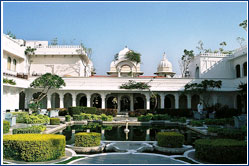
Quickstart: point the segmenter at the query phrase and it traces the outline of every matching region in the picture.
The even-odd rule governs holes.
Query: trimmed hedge
[[[70,115],[66,115],[65,117],[65,121],[68,122],[72,121],[71,120],[71,116]]]
[[[50,118],[50,125],[59,125],[60,123],[60,119],[58,118]]]
[[[11,114],[16,116],[16,122],[19,123],[26,123],[26,119],[29,115],[28,112],[14,112]]]
[[[92,114],[100,115],[102,114],[116,116],[117,114],[117,109],[103,109],[92,107],[88,107],[78,106],[76,107],[70,107],[69,106],[68,111],[71,116],[76,115],[80,115],[81,113]]]
[[[203,122],[205,121],[201,120],[192,120],[191,122],[190,120],[190,125],[199,127],[202,126],[203,126]]]
[[[156,140],[158,141],[158,146],[164,147],[175,148],[181,148],[184,142],[184,135],[181,134],[177,132],[158,132],[156,136]]]
[[[99,146],[100,144],[101,138],[101,134],[99,133],[92,132],[88,133],[84,132],[79,133],[75,134],[75,146],[80,147],[90,147]]]
[[[247,129],[246,127],[239,129],[232,128],[228,128],[212,127],[208,127],[208,132],[215,133],[217,133],[218,138],[226,138],[233,139],[244,140],[247,135]]]
[[[3,120],[3,132],[4,134],[9,132],[10,126],[10,125],[9,121]]]
[[[247,144],[245,141],[241,141],[230,139],[200,139],[195,141],[195,155],[198,159],[206,161],[213,163],[222,164],[247,163]]]
[[[142,115],[145,115],[149,113],[156,114],[166,114],[170,116],[179,117],[192,117],[192,111],[194,110],[190,109],[156,109],[154,112],[154,110],[138,109],[137,110],[131,111],[129,112],[129,116],[134,117],[138,117]]]
[[[46,161],[51,160],[57,159],[65,155],[65,136],[61,135],[45,134],[20,134],[16,135],[4,135],[3,138],[3,155],[5,159],[22,160],[30,162]]]
[[[33,115],[25,116],[25,123],[32,124],[42,124],[40,123],[44,124],[48,124],[49,122],[49,117],[45,115],[41,115],[31,114]]]
[[[74,121],[89,120],[97,120],[108,121],[112,121],[113,119],[113,117],[109,115],[110,116],[108,116],[104,114],[99,115],[91,114],[82,113],[79,115],[73,115],[73,119]]]
[[[184,117],[172,117],[166,114],[154,114],[154,115],[150,113],[146,114],[148,115],[142,115],[138,117],[138,121],[145,122],[147,122],[151,120],[169,120],[173,122],[177,122],[186,123],[186,118]]]
[[[46,130],[46,126],[42,125],[38,125],[40,126],[33,126],[25,128],[21,128],[13,129],[12,133],[15,134],[21,134],[36,133],[40,133],[45,130]]]
[[[228,124],[233,126],[234,124],[234,119],[232,118],[224,118],[220,119],[205,119],[205,124],[208,125],[224,125]]]

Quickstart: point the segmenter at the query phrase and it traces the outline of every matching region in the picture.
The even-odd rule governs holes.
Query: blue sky
[[[82,41],[86,47],[92,48],[93,52],[92,59],[98,75],[105,75],[115,54],[126,46],[142,54],[142,71],[144,71],[144,75],[153,75],[162,57],[163,52],[166,52],[168,60],[172,62],[174,71],[180,75],[180,71],[178,62],[182,54],[184,49],[193,49],[197,53],[196,47],[199,40],[204,41],[204,48],[218,49],[221,42],[226,40],[227,46],[225,49],[229,50],[238,48],[239,44],[236,40],[237,37],[247,37],[247,32],[237,25],[247,18],[247,6],[246,2],[241,2],[237,3],[233,2],[164,2],[145,2],[141,3],[127,2],[117,3],[113,2],[109,3],[103,2],[99,3],[95,2],[91,3],[81,2],[74,3],[70,2],[64,3],[60,2],[56,3],[28,2],[4,2],[3,19],[3,32],[11,31],[19,38],[27,40],[46,40],[50,41],[57,36],[60,44],[78,44]]]

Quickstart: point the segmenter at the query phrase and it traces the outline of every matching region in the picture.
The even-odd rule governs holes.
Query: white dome
[[[160,62],[158,66],[158,72],[172,72],[172,66],[171,61],[170,63],[166,57],[166,55],[164,52],[163,57],[163,58]]]
[[[121,59],[126,59],[126,57],[125,56],[128,51],[130,51],[127,47],[127,45],[124,49],[119,52],[118,57],[119,61]]]

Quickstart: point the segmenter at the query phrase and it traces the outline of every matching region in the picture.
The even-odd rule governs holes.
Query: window
[[[196,67],[195,76],[195,78],[199,78],[199,67]]]
[[[15,58],[13,61],[13,71],[16,71],[16,63],[17,63]]]
[[[239,78],[240,76],[240,65],[236,65],[236,78]]]
[[[247,63],[246,61],[243,65],[243,76],[247,76]]]
[[[8,57],[7,62],[7,70],[11,70],[11,59],[12,58]]]

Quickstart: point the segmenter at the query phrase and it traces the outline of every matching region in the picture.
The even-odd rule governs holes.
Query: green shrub
[[[49,117],[45,115],[41,115],[31,114],[33,115],[25,116],[25,122],[29,124],[48,124],[49,122]]]
[[[84,112],[82,113],[91,114],[101,114],[99,111],[98,112],[96,107],[84,107],[84,111],[83,109]]]
[[[176,117],[171,119],[170,120],[170,121],[175,122],[186,123],[186,118],[184,117],[178,117],[180,118]]]
[[[104,109],[97,108],[98,114],[97,112],[98,115],[103,114],[104,114],[108,116],[109,115],[115,117],[117,114],[117,109],[112,109],[108,108]]]
[[[19,128],[13,129],[12,133],[15,134],[21,134],[36,133],[40,133],[45,130],[46,130],[46,126],[42,125],[37,125],[39,126],[34,125],[36,126],[33,126],[25,128]]]
[[[148,114],[146,115],[142,115],[138,117],[138,121],[144,122],[148,122],[148,121],[152,120],[153,116],[152,114]]]
[[[215,133],[217,133],[218,138],[226,138],[233,139],[244,140],[247,134],[247,128],[238,129],[232,128],[228,128],[212,127],[208,127],[208,132]]]
[[[247,145],[246,141],[241,141],[230,139],[200,139],[195,141],[195,146],[196,152],[195,150],[195,155],[198,159],[214,163],[221,164],[227,164],[242,163],[246,163],[247,159]]]
[[[3,120],[3,133],[8,133],[10,128],[10,124],[9,121]]]
[[[192,111],[194,110],[190,109],[156,109],[155,112],[157,114],[168,114],[169,116],[176,117],[192,117]]]
[[[19,123],[26,123],[25,119],[29,116],[28,112],[14,112],[11,114],[16,116],[16,122]]]
[[[106,114],[101,114],[100,116],[102,121],[112,121],[113,119],[113,117],[109,115],[110,116],[104,115]]]
[[[65,117],[65,121],[68,122],[72,121],[71,120],[71,116],[70,115],[66,115]]]
[[[70,107],[69,106],[68,111],[71,116],[76,115],[80,115],[81,113],[92,114],[100,115],[103,114],[107,115],[116,116],[117,114],[117,109],[100,109],[102,108],[88,107],[79,106],[75,107]]]
[[[83,119],[82,115],[73,115],[73,120],[75,121],[79,121],[83,120],[82,117]]]
[[[174,148],[178,148],[182,147],[184,140],[184,136],[182,134],[175,132],[160,132],[156,134],[156,139],[158,142],[158,146],[165,147]]]
[[[167,114],[155,114],[154,116],[153,114],[152,120],[169,120],[172,118]]]
[[[225,118],[221,119],[205,119],[205,124],[208,125],[224,125],[229,124],[230,125],[234,125],[234,119],[232,118]]]
[[[202,126],[203,126],[203,121],[201,120],[192,120],[191,122],[190,120],[190,125],[199,127]]]
[[[3,138],[3,155],[5,159],[22,160],[30,162],[45,161],[57,159],[65,155],[65,136],[61,135],[45,134],[17,134],[15,135],[4,135]]]
[[[66,108],[58,108],[55,110],[59,110],[59,116],[65,116],[69,114],[68,109]]]
[[[50,118],[50,125],[59,125],[60,123],[60,119],[58,118]]]
[[[80,147],[90,147],[99,146],[100,144],[101,139],[101,135],[102,134],[93,132],[87,133],[82,133],[84,132],[75,134],[75,146]]]

